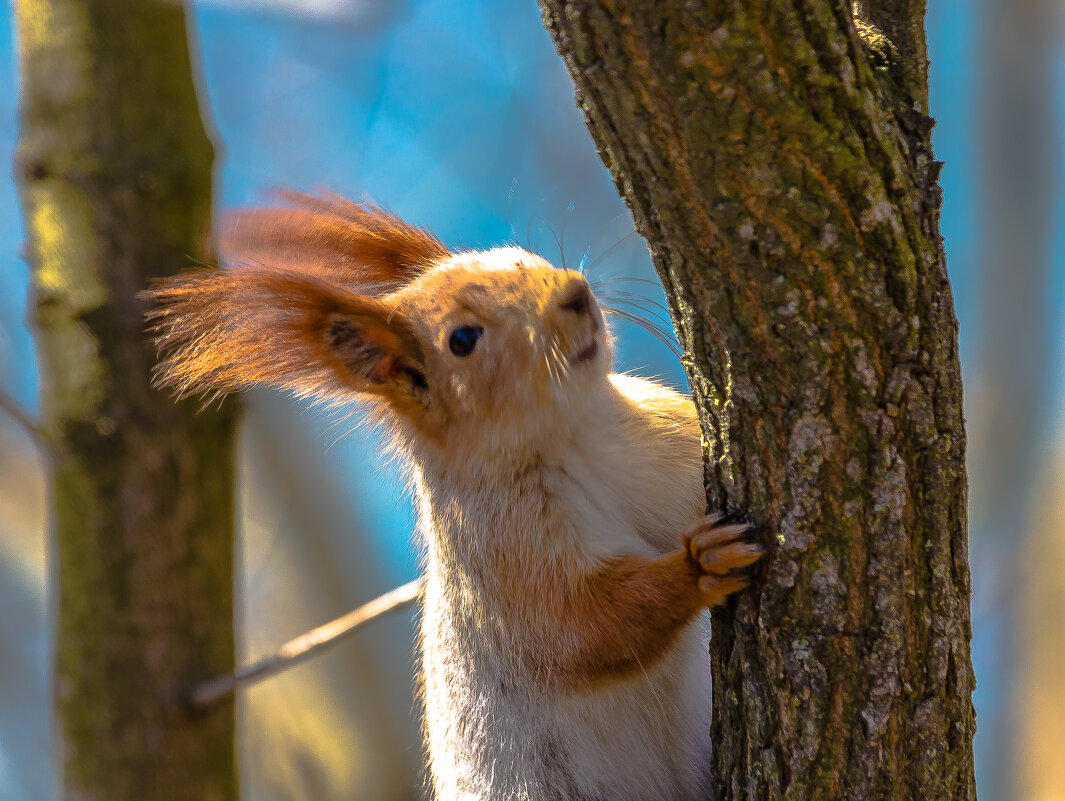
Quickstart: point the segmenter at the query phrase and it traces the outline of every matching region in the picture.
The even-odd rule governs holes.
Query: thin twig
[[[6,413],[35,440],[42,444],[46,443],[43,433],[37,423],[14,397],[4,390],[0,389],[0,409]]]
[[[249,686],[305,661],[318,652],[338,642],[367,623],[387,613],[405,608],[421,597],[424,581],[420,578],[386,593],[341,617],[314,629],[286,643],[275,652],[237,670],[231,674],[214,678],[197,685],[190,694],[191,703],[198,707],[205,707],[234,693],[237,689]]]

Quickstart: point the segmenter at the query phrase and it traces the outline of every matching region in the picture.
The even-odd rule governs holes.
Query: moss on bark
[[[858,21],[890,39],[897,61],[871,54],[848,4],[815,0],[775,3],[633,0],[541,0],[546,25],[569,68],[593,138],[647,241],[669,300],[705,431],[708,504],[761,522],[777,547],[752,590],[714,614],[714,772],[722,799],[975,799],[971,742],[974,729],[965,512],[964,432],[955,317],[939,231],[938,165],[931,152],[922,3],[912,0],[867,2]]]
[[[53,524],[52,573],[58,580],[55,681],[66,798],[111,800],[236,799],[233,704],[224,704],[206,713],[191,712],[181,696],[193,681],[233,669],[234,409],[197,415],[190,405],[176,405],[149,386],[154,356],[145,338],[139,292],[151,277],[172,274],[210,256],[210,215],[213,150],[200,119],[187,42],[184,7],[164,0],[17,0],[15,7],[21,81],[21,134],[16,166],[29,240],[37,342],[42,368],[41,426],[54,447],[52,478]]]

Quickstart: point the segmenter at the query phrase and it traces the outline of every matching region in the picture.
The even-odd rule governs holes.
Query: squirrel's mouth
[[[571,363],[575,365],[589,362],[595,359],[598,354],[599,348],[597,340],[593,338],[589,344],[582,349],[571,359]]]

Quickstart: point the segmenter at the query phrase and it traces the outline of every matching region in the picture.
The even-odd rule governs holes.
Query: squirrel
[[[765,553],[745,526],[705,513],[700,429],[691,399],[650,380],[612,372],[612,338],[586,277],[517,247],[453,253],[432,234],[380,208],[335,197],[286,193],[287,206],[237,212],[221,238],[222,251],[236,267],[201,270],[158,281],[147,293],[161,358],[155,380],[177,394],[226,393],[264,384],[330,405],[362,401],[406,462],[417,502],[425,581],[419,640],[425,736],[432,789],[437,801],[690,801],[709,797],[711,699],[705,610],[746,586],[745,569]]]

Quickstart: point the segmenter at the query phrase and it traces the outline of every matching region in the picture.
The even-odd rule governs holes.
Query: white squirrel
[[[342,199],[289,194],[290,207],[242,211],[222,245],[236,269],[204,270],[161,281],[150,292],[160,349],[159,383],[183,395],[269,385],[330,403],[367,402],[408,464],[417,498],[426,575],[420,636],[425,732],[433,791],[437,801],[698,801],[708,798],[710,690],[705,609],[747,585],[743,569],[760,558],[764,550],[746,537],[748,527],[704,516],[700,431],[692,400],[652,381],[611,373],[611,338],[585,276],[515,247],[452,254],[432,235],[382,210]]]

